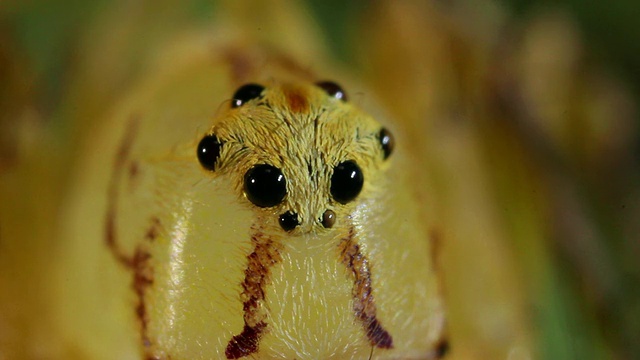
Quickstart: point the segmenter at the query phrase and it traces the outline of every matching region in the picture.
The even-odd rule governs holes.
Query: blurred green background
[[[525,19],[532,13],[545,8],[559,9],[571,15],[583,32],[589,52],[593,57],[622,78],[626,78],[636,94],[640,94],[640,25],[637,21],[640,17],[640,2],[633,0],[601,1],[594,0],[498,0],[516,17]],[[44,6],[38,1],[8,1],[0,3],[0,16],[4,17],[3,26],[10,26],[27,51],[37,70],[51,84],[56,84],[69,54],[67,46],[75,36],[74,32],[92,19],[96,11],[110,2],[105,0],[86,1],[74,0],[58,0],[46,2]],[[350,55],[349,46],[350,20],[355,18],[369,7],[372,2],[364,0],[345,1],[337,0],[307,0],[309,6],[318,20],[338,57],[348,61]],[[215,6],[215,1],[207,0],[192,0],[184,3],[196,14],[208,14],[210,8]],[[438,0],[445,6],[449,6],[457,0]]]

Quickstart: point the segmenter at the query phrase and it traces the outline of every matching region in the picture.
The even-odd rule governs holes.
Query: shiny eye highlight
[[[286,231],[290,231],[296,228],[300,223],[297,214],[291,211],[289,211],[279,216],[279,222],[282,228]]]
[[[234,108],[240,107],[250,100],[260,97],[264,89],[264,87],[258,84],[251,83],[242,86],[234,93],[231,107]]]
[[[354,161],[348,160],[337,165],[334,170],[331,180],[330,192],[335,200],[341,204],[345,204],[355,199],[359,194],[362,189],[364,181],[364,177],[360,168]]]
[[[282,202],[286,194],[286,180],[280,169],[268,164],[261,164],[253,167],[247,171],[244,177],[244,191],[247,198],[255,205],[259,207],[272,207]]]
[[[200,163],[204,168],[212,171],[214,170],[220,155],[222,144],[215,135],[211,134],[204,136],[198,145],[197,153],[198,159]]]
[[[337,84],[333,82],[329,81],[316,82],[316,85],[322,89],[330,96],[342,101],[347,102],[347,96],[343,89]]]
[[[383,159],[387,159],[393,151],[395,146],[395,143],[393,135],[385,128],[382,128],[380,131],[378,136],[380,144],[381,144],[384,155]]]

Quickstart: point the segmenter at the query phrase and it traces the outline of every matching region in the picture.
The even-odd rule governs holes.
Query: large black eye
[[[203,167],[209,170],[214,170],[218,159],[220,155],[222,144],[215,135],[211,134],[205,136],[200,142],[198,146],[197,152],[198,158],[200,162]]]
[[[261,207],[271,207],[280,203],[286,195],[286,180],[280,169],[270,165],[264,164],[254,166],[244,175],[244,190],[247,197],[254,205]]]
[[[237,90],[233,96],[232,108],[236,108],[253,99],[260,97],[264,89],[264,87],[260,85],[256,84],[246,84],[241,87]]]
[[[335,200],[342,204],[346,204],[356,198],[360,192],[363,186],[364,178],[361,170],[354,161],[349,160],[338,164],[334,169],[331,181],[330,191]]]
[[[390,155],[394,149],[395,143],[393,136],[387,129],[383,128],[382,128],[379,133],[379,141],[382,147],[384,155],[384,159],[387,159]]]
[[[322,89],[329,95],[335,98],[346,102],[347,100],[347,96],[343,89],[337,84],[333,82],[329,81],[322,81],[315,84]]]

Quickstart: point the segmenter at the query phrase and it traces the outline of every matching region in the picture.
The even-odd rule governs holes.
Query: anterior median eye
[[[357,164],[354,161],[348,160],[337,165],[334,170],[331,181],[330,191],[334,199],[340,203],[345,204],[356,198],[359,194],[363,186],[364,178],[361,170]]]
[[[268,164],[261,164],[253,167],[247,171],[244,177],[244,190],[247,198],[254,204],[259,207],[272,207],[279,204],[284,198],[286,194],[286,180],[280,169]]]
[[[333,82],[329,81],[322,81],[315,84],[322,89],[329,95],[339,100],[341,100],[345,102],[347,101],[347,96],[343,89],[337,84]]]
[[[213,171],[219,158],[222,144],[215,135],[211,134],[205,136],[199,143],[197,152],[198,158],[202,166],[207,169]]]
[[[241,106],[247,102],[253,99],[260,97],[264,89],[264,87],[260,85],[256,84],[246,84],[241,87],[237,90],[233,96],[232,108],[235,108]]]

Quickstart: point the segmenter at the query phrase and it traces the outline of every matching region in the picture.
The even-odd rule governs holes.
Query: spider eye
[[[342,101],[347,102],[347,96],[343,89],[337,84],[333,82],[329,81],[322,81],[315,84],[322,89],[330,96]]]
[[[385,128],[382,128],[380,131],[378,136],[380,144],[381,144],[384,155],[384,159],[386,160],[390,155],[393,151],[395,146],[395,143],[393,135]]]
[[[286,180],[280,169],[268,164],[261,164],[253,167],[247,171],[244,177],[244,191],[247,198],[254,204],[259,207],[272,207],[279,204],[284,198],[286,194]]]
[[[204,136],[198,146],[197,153],[198,159],[201,165],[206,169],[213,171],[219,158],[222,144],[215,135],[211,134]]]
[[[286,231],[290,231],[296,228],[300,223],[297,214],[291,211],[288,211],[285,213],[279,216],[279,222],[282,228]]]
[[[264,87],[260,85],[256,84],[246,84],[239,88],[233,95],[232,108],[236,108],[243,105],[247,102],[253,99],[260,97],[264,89]]]
[[[350,161],[345,161],[337,165],[334,170],[331,180],[330,192],[335,200],[340,203],[345,204],[355,199],[359,194],[363,187],[364,179],[361,169],[358,166],[354,161],[348,160]]]

